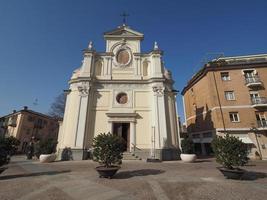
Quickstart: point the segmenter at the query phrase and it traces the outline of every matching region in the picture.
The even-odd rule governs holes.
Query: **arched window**
[[[95,67],[95,75],[97,76],[101,76],[102,74],[102,62],[103,61],[99,60],[97,62],[96,60]]]

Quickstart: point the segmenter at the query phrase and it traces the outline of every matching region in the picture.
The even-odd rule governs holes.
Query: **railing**
[[[267,120],[257,120],[258,127],[261,128],[267,128]]]
[[[267,98],[265,97],[254,97],[252,98],[251,99],[252,105],[265,104],[267,104]]]
[[[245,80],[246,84],[257,83],[261,83],[261,81],[259,77],[260,76],[256,76],[256,75],[252,77],[246,77]]]
[[[136,144],[131,143],[131,144],[133,147],[135,153],[136,149],[140,151],[142,150],[135,145]]]

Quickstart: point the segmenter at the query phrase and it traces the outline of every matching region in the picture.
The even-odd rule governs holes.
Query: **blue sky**
[[[226,56],[267,53],[267,1],[261,0],[248,1],[189,0],[184,1],[166,0],[136,0],[132,1],[122,0],[0,0],[0,116],[10,113],[14,109],[21,109],[24,104],[37,111],[47,113],[55,97],[68,87],[68,81],[73,70],[80,66],[82,59],[82,50],[87,46],[88,41],[92,40],[97,51],[104,51],[105,45],[103,38],[103,32],[113,29],[122,23],[120,15],[124,10],[129,13],[128,23],[130,27],[143,33],[146,37],[142,43],[142,51],[151,51],[154,41],[157,41],[160,47],[164,52],[164,60],[166,67],[172,71],[176,89],[181,90],[189,79],[201,66],[207,54],[223,52]],[[179,114],[183,117],[181,94],[178,99]],[[34,100],[38,98],[38,105],[33,105]]]

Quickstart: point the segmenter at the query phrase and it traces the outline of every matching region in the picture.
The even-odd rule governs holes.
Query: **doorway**
[[[114,134],[121,137],[125,140],[124,151],[129,151],[130,149],[130,123],[113,123],[113,134]]]

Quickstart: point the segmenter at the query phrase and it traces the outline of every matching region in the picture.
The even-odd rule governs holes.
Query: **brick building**
[[[195,144],[196,151],[200,154],[206,155],[212,153],[211,144],[212,139],[217,135],[223,135],[227,133],[238,137],[247,144],[250,153],[249,156],[253,158],[267,158],[267,89],[267,54],[254,55],[231,57],[223,57],[207,63],[199,72],[195,74],[185,87],[182,92],[184,104],[185,120],[188,132]]]
[[[32,137],[40,139],[44,139],[53,138],[57,139],[58,131],[59,127],[58,120],[49,116],[30,110],[25,106],[23,110],[17,111],[14,110],[13,113],[0,117],[0,134],[5,137],[9,136],[13,136],[20,140],[21,143],[18,149],[19,152],[24,152],[28,143],[29,143]]]

